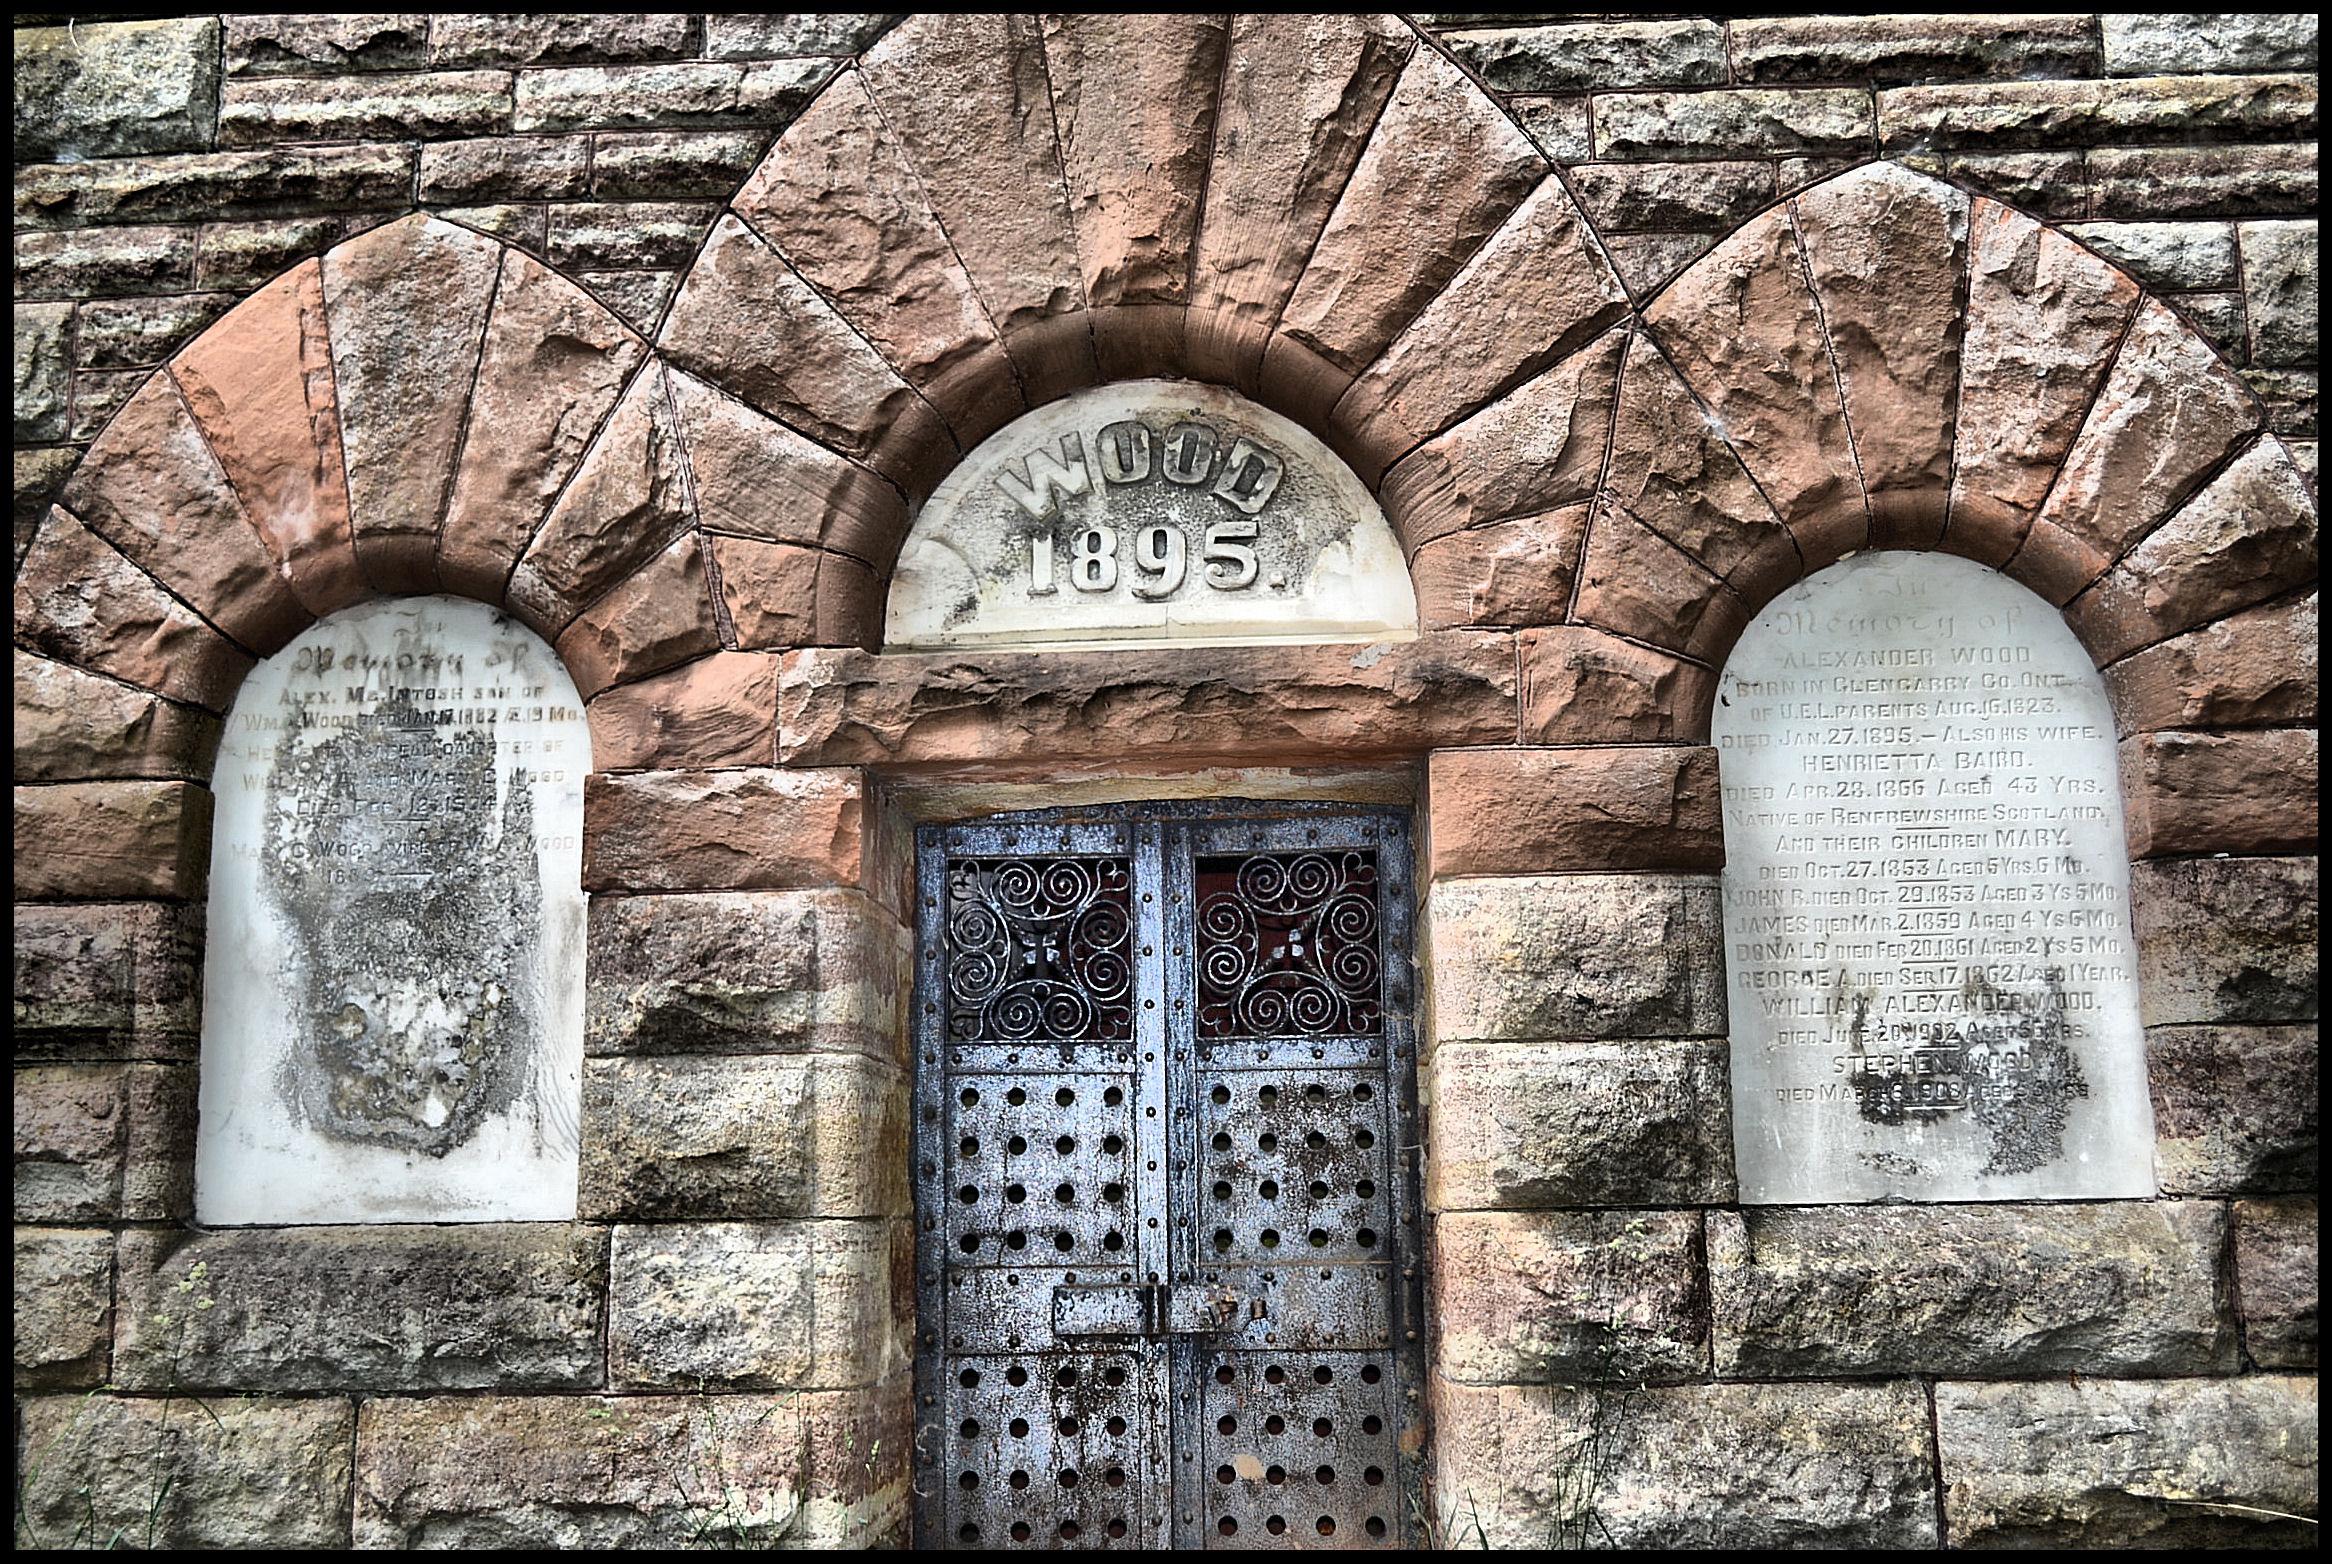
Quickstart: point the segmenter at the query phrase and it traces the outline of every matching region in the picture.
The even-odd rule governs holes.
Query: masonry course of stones
[[[1509,1545],[1583,1539],[1582,1460],[1600,1539],[1638,1546],[2289,1541],[2315,1505],[2315,21],[2308,16],[1582,17],[968,18],[667,16],[229,16],[23,26],[17,31],[17,1222],[20,1541],[103,1534],[212,1545],[593,1545],[889,1539],[905,1524],[912,1280],[900,1016],[908,985],[898,781],[1252,765],[1415,767],[1424,897],[1437,1526]],[[2117,700],[2162,1202],[1742,1212],[1732,1178],[1715,762],[1706,719],[1725,651],[1759,605],[1807,572],[1865,546],[1942,547],[2002,567],[2066,609]],[[582,1220],[561,1226],[189,1231],[208,758],[241,675],[313,617],[377,592],[445,590],[497,601],[555,643],[590,702],[590,983]],[[1410,554],[1427,636],[1401,647],[879,656],[883,581],[914,504],[988,428],[1069,388],[1162,368],[1234,385],[1307,422],[1374,481]]]

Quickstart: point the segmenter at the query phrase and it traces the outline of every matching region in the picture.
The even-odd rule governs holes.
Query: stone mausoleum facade
[[[15,95],[15,1451],[19,1545],[1931,1546],[2307,1544],[2317,1507],[2317,23],[2311,15],[1773,16],[20,16]]]

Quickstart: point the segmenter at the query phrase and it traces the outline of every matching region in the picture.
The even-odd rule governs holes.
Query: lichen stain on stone
[[[526,1086],[541,1016],[527,982],[542,938],[531,789],[518,780],[499,801],[493,724],[446,727],[400,696],[356,717],[352,728],[309,746],[299,728],[287,729],[272,761],[261,882],[284,922],[290,955],[282,980],[308,1030],[278,1073],[278,1086],[295,1114],[334,1138],[442,1157],[471,1138],[483,1121],[509,1108]]]

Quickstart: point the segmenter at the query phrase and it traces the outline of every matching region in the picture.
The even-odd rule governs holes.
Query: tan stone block
[[[1616,505],[1723,578],[1764,548],[1778,545],[1794,557],[1786,532],[1725,440],[1648,334],[1638,333],[1629,342],[1615,419],[1610,460],[1600,488]]]
[[[244,647],[264,656],[311,621],[267,554],[174,383],[166,373],[149,376],[65,485],[60,501],[120,552]]]
[[[772,763],[775,758],[778,657],[765,652],[715,652],[668,672],[610,688],[590,700],[586,712],[592,733],[592,765],[598,771],[696,769]]]
[[[1187,355],[1192,374],[1253,391],[1271,326],[1293,289],[1415,45],[1414,34],[1389,16],[1257,13],[1233,17],[1217,115],[1215,158],[1207,176],[1204,219],[1196,239]]]
[[[711,1540],[741,1546],[772,1546],[802,1527],[806,1406],[795,1394],[715,1396],[505,1396],[366,1400],[356,1434],[355,1542],[362,1547],[693,1547]]]
[[[320,615],[358,601],[369,593],[355,555],[320,262],[308,261],[259,290],[181,352],[170,368],[261,537],[308,611]]]
[[[1546,164],[1529,140],[1463,72],[1435,49],[1420,48],[1411,56],[1282,313],[1278,331],[1349,373],[1362,370],[1434,299],[1546,173]]]
[[[26,1547],[102,1546],[106,1538],[153,1548],[341,1549],[348,1545],[354,1409],[348,1400],[204,1396],[198,1409],[189,1399],[78,1394],[30,1399],[22,1405],[18,1545]]]
[[[2312,1195],[2278,1200],[2247,1200],[2234,1203],[2235,1292],[2242,1320],[2244,1348],[2250,1360],[2261,1367],[2314,1370],[2318,1365],[2319,1201]]]
[[[1690,268],[1649,307],[1644,318],[1675,368],[1705,404],[1767,499],[1793,530],[1828,513],[1860,518],[1863,504],[1832,361],[1800,255],[1797,229],[1789,209],[1779,207],[1745,225]]]
[[[1561,179],[1549,174],[1341,397],[1333,415],[1334,439],[1364,481],[1371,481],[1412,447],[1490,401],[1501,389],[1583,348],[1620,318],[1627,296]]]
[[[609,311],[563,276],[521,252],[508,251],[504,258],[468,410],[468,427],[438,543],[437,572],[443,584],[490,602],[499,600],[507,579],[647,353],[646,344]]]
[[[175,699],[223,713],[236,685],[253,664],[251,656],[227,640],[62,509],[51,508],[25,555],[15,578],[15,630],[21,644],[61,661],[78,664]]]
[[[2163,729],[2312,724],[2318,715],[2318,594],[2313,591],[2254,608],[2147,648],[2115,662],[2104,674],[2120,732],[2127,734]]]
[[[1530,626],[1558,624],[1568,613],[1589,506],[1581,504],[1451,533],[1421,545],[1411,563],[1422,625],[1429,629],[1481,626]]]
[[[1436,1210],[1713,1204],[1735,1199],[1726,1041],[1689,1041],[1445,1044],[1435,1052],[1429,1082],[1433,1137],[1426,1168],[1427,1205]]]
[[[1643,874],[1593,874],[1446,880],[1433,885],[1428,897],[1429,1035],[1437,1044],[1478,1040],[1555,1040],[1624,1037],[1672,1038],[1721,1035],[1726,1027],[1719,892],[1714,877]]]
[[[906,533],[906,505],[898,490],[877,475],[690,375],[671,371],[667,377],[688,448],[689,469],[701,525],[716,533],[840,550],[869,560],[890,561]]]
[[[735,211],[780,249],[798,272],[931,403],[967,447],[1024,407],[995,328],[924,195],[922,184],[882,122],[857,72],[844,71],[784,133],[733,201]]]
[[[2317,840],[2317,733],[2311,729],[2272,729],[2211,734],[2171,731],[2142,733],[2120,745],[2122,785],[2131,855],[2135,859],[2204,853],[2266,853],[2313,850]]]
[[[1599,506],[1590,524],[1573,614],[1580,622],[1717,664],[1750,619],[1749,610],[1717,577],[1620,508]]]
[[[15,788],[14,886],[17,898],[198,898],[203,892],[209,855],[212,796],[206,788],[182,781],[105,781]]]
[[[102,1383],[107,1375],[112,1327],[113,1234],[105,1229],[18,1228],[14,1232],[12,1250],[14,1313],[14,1381],[18,1390],[84,1388]]]
[[[1622,869],[1710,872],[1722,867],[1723,845],[1716,751],[1706,746],[1660,745],[1545,749],[1478,749],[1438,751],[1429,758],[1428,794],[1431,823],[1428,863],[1431,878]]]
[[[806,650],[787,655],[780,688],[780,756],[788,764],[1007,762],[1139,754],[1148,764],[1219,760],[1245,766],[1511,741],[1517,708],[1512,638],[1487,632],[1444,631],[1411,642],[1353,646],[1216,646],[1108,652],[885,654]]]
[[[684,534],[585,608],[556,640],[557,652],[586,701],[608,686],[645,677],[719,648],[721,643],[703,545],[694,531]]]
[[[1611,1380],[1638,1383],[1701,1377],[1707,1373],[1709,1344],[1706,1316],[1699,1305],[1701,1220],[1697,1212],[1573,1213],[1463,1212],[1436,1219],[1429,1264],[1439,1336],[1436,1372],[1460,1383],[1519,1384]]]
[[[915,1445],[915,1407],[910,1376],[903,1374],[870,1389],[802,1394],[798,1401],[806,1427],[808,1498],[796,1532],[804,1546],[863,1548],[908,1546],[911,1536],[913,1485],[911,1453]]]
[[[15,776],[25,782],[137,778],[207,779],[220,737],[220,722],[208,713],[19,649],[13,663]]]
[[[2317,1026],[2313,1023],[2281,1026],[2159,1026],[2147,1028],[2150,1090],[2153,1104],[2157,1172],[2164,1194],[2195,1196],[2300,1192],[2316,1189],[2319,1169],[2318,1083],[2319,1065]]]
[[[861,73],[885,123],[916,170],[933,212],[1000,330],[1029,397],[1039,403],[1097,378],[1090,336],[1079,321],[1074,331],[1046,333],[1048,318],[1084,307],[1083,273],[1063,175],[1041,25],[1034,17],[987,15],[919,15],[895,28],[861,58]]]
[[[870,873],[866,785],[861,773],[848,769],[782,771],[756,768],[713,772],[666,771],[591,777],[586,784],[585,887],[590,890],[735,890],[866,884]]]
[[[1575,625],[1526,630],[1518,639],[1522,671],[1523,736],[1526,742],[1549,744],[1652,743],[1707,738],[1716,680],[1709,669],[1589,626]]]
[[[14,1214],[17,1221],[44,1222],[102,1221],[120,1217],[129,1119],[124,1065],[51,1065],[16,1069],[13,1080]]]
[[[2313,858],[2174,858],[2133,863],[2130,872],[2131,915],[2137,946],[2140,1013],[2146,1025],[2314,1021],[2318,1010],[2319,863]]]
[[[667,313],[656,346],[672,363],[716,385],[823,445],[856,457],[920,502],[954,462],[958,448],[935,412],[787,263],[775,249],[731,213],[718,218]]]
[[[199,1027],[203,910],[198,904],[138,903],[23,904],[15,908],[13,1032],[17,1057],[191,1057]]]

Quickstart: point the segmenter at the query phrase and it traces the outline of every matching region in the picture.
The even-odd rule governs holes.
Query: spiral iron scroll
[[[947,1030],[952,1041],[1117,1041],[1131,1038],[1130,865],[1123,858],[959,858],[947,870]]]
[[[1377,867],[1373,850],[1338,850],[1203,859],[1199,860],[1199,1034],[1202,1038],[1378,1034],[1382,1028]]]

